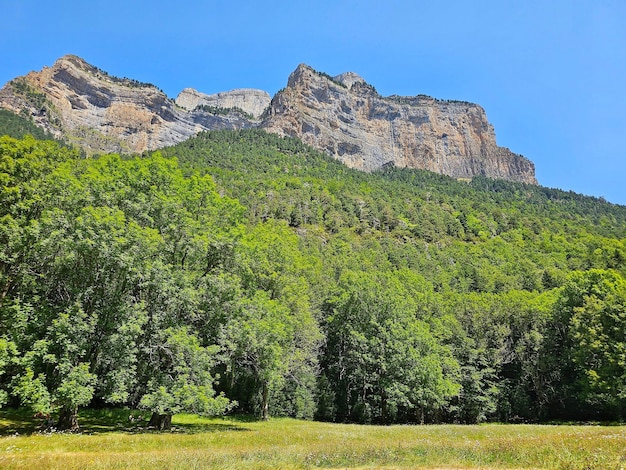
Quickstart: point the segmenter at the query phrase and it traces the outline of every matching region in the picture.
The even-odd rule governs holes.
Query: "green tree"
[[[236,272],[240,273],[243,290],[241,299],[221,330],[220,343],[223,347],[232,391],[236,381],[247,383],[246,392],[237,400],[253,408],[257,408],[264,420],[269,417],[271,395],[282,394],[284,400],[293,402],[291,413],[298,416],[311,416],[314,389],[309,388],[313,383],[317,365],[317,351],[320,338],[319,328],[314,317],[309,295],[309,289],[305,275],[311,268],[310,261],[301,254],[296,237],[285,224],[271,220],[251,228],[242,238],[236,254],[237,263]],[[258,401],[258,407],[254,407],[254,401]]]
[[[7,380],[3,377],[11,367],[15,357],[17,354],[17,349],[14,343],[3,338],[0,338],[0,408],[6,404],[8,400],[8,391],[6,388]]]
[[[46,332],[44,339],[38,340],[22,359],[23,372],[14,378],[14,391],[24,404],[28,404],[37,411],[50,412],[59,409],[58,429],[74,431],[79,429],[77,417],[78,407],[87,405],[93,397],[97,376],[90,372],[90,366],[87,361],[90,335],[94,332],[95,326],[91,318],[85,313],[80,304],[76,304],[54,318]]]
[[[269,298],[267,293],[260,291],[251,300],[242,302],[237,316],[228,321],[222,331],[221,344],[229,365],[228,372],[234,376],[249,373],[260,389],[261,397],[260,409],[262,419],[269,419],[269,393],[278,389],[283,385],[286,376],[289,371],[291,349],[289,343],[294,334],[293,325],[289,324],[290,316],[289,310],[278,302]]]
[[[140,398],[139,406],[153,412],[149,425],[161,430],[170,429],[172,416],[183,411],[204,415],[215,416],[223,414],[235,405],[222,394],[216,395],[214,388],[214,379],[210,372],[215,364],[218,346],[206,347],[201,346],[196,336],[189,333],[186,327],[164,329],[153,340],[149,360],[149,367],[152,373],[145,394]]]
[[[616,272],[594,269],[589,271],[572,273],[563,287],[555,304],[552,323],[553,333],[547,348],[547,367],[555,367],[559,374],[554,377],[556,394],[552,399],[571,408],[565,412],[587,418],[623,419],[626,415],[626,281]]]
[[[456,380],[457,363],[452,357],[449,349],[438,342],[427,323],[420,319],[420,306],[403,283],[407,281],[406,276],[383,273],[367,273],[345,272],[340,282],[341,290],[327,302],[325,309],[327,342],[322,361],[325,373],[336,393],[337,420],[376,421],[385,422],[401,413],[413,420],[423,421],[426,413],[434,414],[460,389]]]
[[[144,395],[148,379],[139,372],[150,368],[141,352],[149,348],[142,341],[164,342],[157,332],[198,320],[193,283],[209,272],[215,264],[212,255],[215,244],[228,243],[229,232],[241,217],[240,206],[233,201],[219,197],[209,176],[184,178],[175,161],[156,156],[148,159],[123,160],[113,155],[94,160],[75,160],[51,144],[38,144],[26,139],[23,143],[7,140],[4,149],[2,178],[6,183],[2,208],[7,222],[1,235],[11,239],[2,265],[4,294],[0,308],[0,322],[7,325],[19,348],[20,366],[13,380],[13,391],[26,403],[39,409],[60,409],[59,427],[77,429],[76,410],[96,398],[111,403],[128,403]],[[157,308],[155,302],[167,297],[167,302]],[[22,298],[32,299],[36,305],[24,304]],[[159,270],[171,276],[154,275]]]

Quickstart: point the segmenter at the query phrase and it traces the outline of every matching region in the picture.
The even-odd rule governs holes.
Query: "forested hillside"
[[[0,139],[0,404],[59,412],[61,427],[75,427],[78,406],[124,405],[153,411],[153,425],[167,427],[171,415],[183,411],[212,414],[236,411],[364,423],[419,422],[541,421],[551,419],[624,420],[626,411],[626,208],[585,196],[530,185],[479,178],[465,182],[423,171],[389,168],[371,175],[350,169],[295,140],[251,130],[208,132],[171,148],[130,158],[108,155],[90,159],[50,141]]]
[[[46,132],[35,124],[31,117],[26,113],[19,115],[4,109],[0,109],[0,135],[7,135],[16,138],[22,138],[26,135],[31,135],[38,139],[48,139],[53,140],[53,136]]]

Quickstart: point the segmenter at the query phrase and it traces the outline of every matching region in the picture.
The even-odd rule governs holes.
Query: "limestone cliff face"
[[[497,145],[494,130],[481,107],[468,102],[442,101],[425,96],[409,97],[382,97],[360,77],[353,73],[346,73],[333,78],[320,73],[305,65],[300,65],[289,78],[287,87],[273,98],[268,117],[262,126],[270,132],[298,137],[308,144],[325,151],[351,167],[367,171],[375,170],[389,164],[401,167],[425,169],[459,178],[469,178],[479,175],[536,184],[534,164],[525,158]]]
[[[270,95],[265,91],[254,89],[237,89],[226,92],[222,92],[210,95],[199,92],[192,88],[185,88],[176,99],[176,104],[179,106],[189,110],[193,110],[200,106],[205,106],[226,109],[239,109],[256,118],[262,115],[269,105],[271,101]]]
[[[0,107],[31,114],[39,125],[55,135],[66,139],[81,146],[89,152],[138,152],[160,148],[180,142],[203,130],[214,129],[234,129],[252,126],[251,120],[237,114],[218,115],[201,111],[188,111],[180,108],[155,86],[131,80],[113,77],[75,56],[68,55],[57,60],[53,66],[10,81],[0,92]]]
[[[270,100],[268,94],[260,90],[244,89],[209,95],[188,88],[182,91],[175,102],[153,85],[114,77],[75,56],[69,55],[61,58],[51,67],[14,79],[0,90],[0,108],[30,114],[36,123],[53,134],[80,146],[90,153],[103,152],[130,153],[156,149],[178,143],[204,130],[262,127],[267,131],[301,138],[304,142],[331,155],[353,168],[370,171],[392,164],[399,167],[421,168],[459,178],[471,178],[478,175],[536,184],[533,162],[497,145],[494,130],[481,107],[467,102],[443,101],[421,95],[415,97],[381,96],[357,74],[349,72],[333,78],[301,64],[289,77],[287,87]]]

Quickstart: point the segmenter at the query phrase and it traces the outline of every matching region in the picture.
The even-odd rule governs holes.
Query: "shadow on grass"
[[[38,431],[38,427],[42,425],[43,420],[35,418],[31,410],[23,410],[8,409],[4,410],[0,410],[0,436],[19,434],[30,434]]]
[[[151,413],[125,409],[106,409],[92,410],[79,410],[78,420],[81,434],[97,434],[125,432],[131,434],[148,433],[159,434],[175,433],[184,434],[192,434],[214,432],[251,431],[242,424],[258,421],[252,416],[234,416],[226,418],[206,418],[190,415],[174,415],[171,431],[158,431],[152,428],[147,428]],[[54,426],[56,422],[56,415],[48,418],[38,418],[28,409],[8,409],[0,411],[0,437],[18,434],[45,434],[57,432]]]

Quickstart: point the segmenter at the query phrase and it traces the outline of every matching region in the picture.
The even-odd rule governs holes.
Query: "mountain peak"
[[[90,64],[79,56],[71,54],[66,54],[55,61],[52,68],[62,68],[68,65],[76,67],[82,70],[92,72],[98,70],[97,67]]]
[[[76,55],[72,54],[67,54],[62,56],[55,61],[55,63],[70,62],[83,65],[90,65],[82,58]]]
[[[337,81],[345,85],[348,89],[352,88],[353,83],[366,83],[366,81],[359,75],[353,72],[346,72],[341,74],[334,77],[333,78]]]
[[[478,175],[536,184],[534,165],[531,161],[496,144],[495,133],[482,108],[472,103],[396,96],[382,97],[356,73],[348,72],[332,77],[301,63],[289,78],[285,93],[280,93],[274,98],[264,126],[270,132],[297,137],[310,145],[327,153],[350,167],[372,172],[390,165],[400,167],[424,169],[458,178],[471,178]]]
[[[294,71],[289,75],[288,82],[288,86],[294,86],[296,83],[305,79],[305,77],[310,77],[317,73],[312,67],[304,63],[300,63]]]

